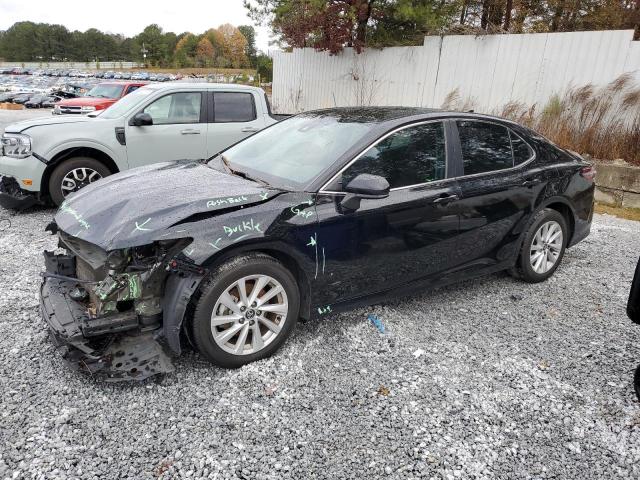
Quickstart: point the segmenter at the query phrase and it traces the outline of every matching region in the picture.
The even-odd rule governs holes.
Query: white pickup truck
[[[67,195],[102,177],[134,167],[170,160],[207,158],[257,131],[279,121],[271,112],[267,97],[262,89],[248,86],[204,83],[171,83],[145,86],[126,96],[100,114],[85,116],[74,115],[42,118],[17,123],[7,127],[2,137],[0,163],[0,205],[9,208],[25,208],[34,204],[50,201],[57,205],[61,205]]]

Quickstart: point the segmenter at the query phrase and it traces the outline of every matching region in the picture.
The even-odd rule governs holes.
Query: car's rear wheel
[[[563,257],[568,237],[568,231],[566,221],[563,215],[555,210],[546,208],[536,214],[525,236],[517,262],[512,272],[516,276],[530,283],[536,283],[544,281],[552,275],[558,267]]]
[[[254,253],[235,258],[215,269],[200,288],[200,294],[194,313],[192,327],[193,339],[199,351],[215,364],[227,368],[235,368],[269,356],[281,346],[292,331],[298,318],[300,298],[295,278],[281,263],[267,255]]]
[[[49,194],[53,202],[57,205],[60,206],[67,196],[93,182],[111,174],[110,170],[106,166],[96,159],[87,157],[75,157],[65,161],[56,167],[51,176],[49,182]]]

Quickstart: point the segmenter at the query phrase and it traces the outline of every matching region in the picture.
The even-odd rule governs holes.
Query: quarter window
[[[462,153],[464,175],[470,175],[504,169],[513,167],[513,157],[509,132],[506,127],[491,123],[471,121],[458,121],[457,123]]]
[[[381,176],[387,179],[391,188],[404,187],[444,179],[446,172],[446,154],[444,130],[442,122],[433,122],[403,129],[389,136],[369,149],[353,164],[342,173],[342,189],[354,178],[359,174],[366,173]]]
[[[234,122],[249,122],[256,119],[256,111],[252,93],[226,92],[214,92],[214,110],[215,122],[219,123]]]
[[[182,92],[164,96],[147,106],[144,110],[145,113],[149,113],[153,120],[153,125],[199,123],[202,97],[201,93],[193,92]]]
[[[512,131],[510,130],[509,132],[513,151],[514,165],[518,165],[527,161],[535,154],[532,149],[525,141]]]

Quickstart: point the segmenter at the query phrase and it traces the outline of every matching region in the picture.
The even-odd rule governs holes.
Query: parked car
[[[111,71],[107,71],[106,73],[105,71],[103,78],[106,79],[113,79],[115,75],[115,72]]]
[[[146,166],[99,181],[66,199],[48,230],[56,234],[66,254],[45,253],[46,271],[41,293],[41,311],[58,343],[66,346],[66,359],[77,368],[114,379],[141,378],[172,370],[166,350],[179,355],[181,333],[210,361],[222,367],[237,367],[271,355],[286,341],[299,317],[308,319],[506,269],[528,283],[543,282],[556,271],[566,250],[589,235],[593,211],[594,171],[581,157],[561,149],[516,123],[485,115],[394,107],[329,109],[301,114],[276,124],[227,149],[209,161],[178,161]]]
[[[26,108],[41,108],[42,106],[42,102],[49,98],[47,95],[43,94],[35,94],[30,97],[24,104]]]
[[[636,324],[640,324],[640,259],[636,266],[635,272],[630,291],[627,307],[627,313],[630,319]],[[634,387],[637,398],[640,402],[640,365],[637,366],[634,377]]]
[[[5,176],[4,191],[0,185],[0,205],[12,208],[23,208],[38,202],[51,200],[59,206],[67,195],[102,177],[138,166],[169,160],[206,158],[282,118],[271,116],[265,92],[258,88],[239,85],[183,83],[145,85],[96,116],[66,115],[55,118],[39,118],[18,123],[7,127],[3,136],[4,156],[0,157],[0,175]]]
[[[26,93],[24,94],[18,95],[14,97],[13,97],[11,101],[15,104],[24,104],[35,94],[31,93]]]
[[[123,97],[143,86],[146,83],[134,82],[103,82],[93,87],[83,96],[62,101],[57,104],[53,111],[54,114],[85,114],[106,109]]]
[[[105,73],[103,72],[96,72],[94,76],[96,78],[104,78]]]
[[[54,108],[56,104],[62,100],[62,97],[54,95],[48,95],[41,103],[41,107],[44,108]]]
[[[26,94],[23,92],[6,92],[4,93],[0,93],[0,103],[6,103],[10,102],[15,98]]]

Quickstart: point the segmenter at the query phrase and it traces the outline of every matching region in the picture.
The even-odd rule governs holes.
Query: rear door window
[[[514,163],[509,130],[505,127],[497,124],[475,121],[457,121],[461,147],[464,175],[470,175],[494,171],[513,167]]]
[[[214,121],[217,123],[240,122],[251,122],[257,118],[253,94],[241,92],[214,92]]]

